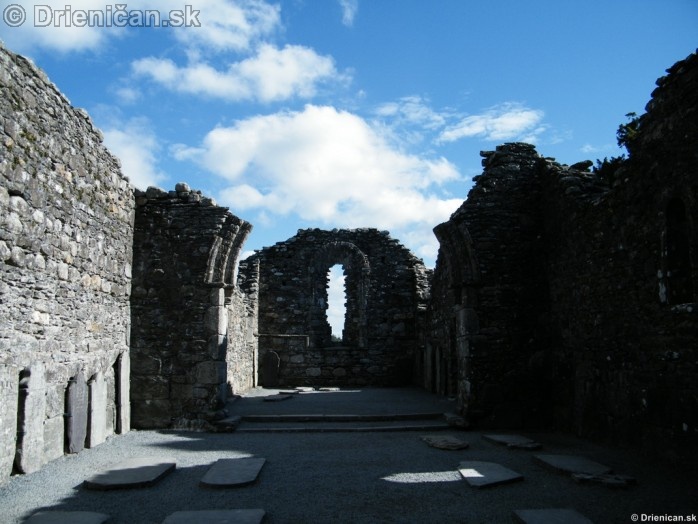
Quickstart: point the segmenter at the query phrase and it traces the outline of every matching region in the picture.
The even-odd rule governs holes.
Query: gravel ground
[[[512,522],[513,509],[573,508],[597,523],[630,522],[632,514],[677,515],[698,515],[698,484],[693,474],[620,450],[603,447],[559,434],[525,434],[543,444],[543,453],[570,453],[582,455],[636,478],[639,484],[625,489],[576,484],[572,479],[543,468],[531,458],[535,452],[509,449],[482,440],[480,431],[454,431],[440,431],[439,435],[454,435],[471,443],[469,450],[448,451],[432,448],[420,440],[421,432],[397,432],[393,433],[213,434],[183,432],[132,431],[79,454],[60,458],[33,474],[14,477],[0,489],[0,522],[17,523],[40,509],[97,511],[109,514],[116,523],[159,523],[173,511],[207,509],[262,508],[267,512],[266,523],[487,523]],[[97,492],[80,487],[85,478],[123,459],[142,456],[175,458],[178,469],[155,486],[136,490]],[[197,483],[216,459],[253,456],[268,459],[256,483],[242,488],[218,490],[200,488]],[[525,475],[524,482],[480,490],[469,487],[456,470],[462,460],[495,461]],[[298,414],[295,398],[264,409]],[[378,409],[379,398],[374,406],[356,405],[350,412]],[[316,397],[324,402],[331,397]]]

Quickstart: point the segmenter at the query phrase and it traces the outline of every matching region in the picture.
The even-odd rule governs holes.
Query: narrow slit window
[[[343,341],[343,333],[345,328],[346,316],[346,291],[344,270],[342,265],[337,264],[331,267],[328,272],[328,297],[327,320],[331,328],[331,338],[334,343],[339,343]]]

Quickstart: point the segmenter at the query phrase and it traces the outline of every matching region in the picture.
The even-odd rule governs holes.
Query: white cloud
[[[281,50],[269,44],[262,44],[253,56],[230,65],[226,71],[220,71],[205,63],[193,63],[184,67],[180,67],[170,60],[150,57],[135,61],[132,65],[135,75],[147,77],[169,89],[183,93],[203,95],[230,101],[255,100],[268,102],[288,99],[294,97],[308,98],[314,96],[320,83],[345,79],[336,71],[332,57],[320,56],[311,49],[302,46],[288,45]]]
[[[25,20],[19,27],[10,27],[4,23],[0,23],[0,36],[5,42],[7,46],[18,52],[25,53],[30,53],[37,50],[49,50],[61,53],[91,51],[101,48],[109,39],[124,33],[124,29],[112,27],[79,27],[71,23],[69,27],[65,22],[67,14],[79,11],[105,11],[105,4],[103,0],[72,0],[69,6],[63,3],[51,5],[47,2],[43,4],[21,0],[13,2],[3,9],[3,14],[14,8],[16,14],[18,6],[24,10]],[[66,6],[70,9],[70,13],[65,12]]]
[[[580,149],[581,152],[587,154],[596,154],[612,152],[616,151],[619,149],[615,144],[609,143],[597,146],[588,143],[583,145]]]
[[[342,9],[342,22],[345,26],[350,27],[352,26],[358,9],[358,0],[339,0],[340,5]]]
[[[137,188],[144,189],[152,185],[156,185],[165,179],[165,175],[158,170],[156,155],[160,149],[160,145],[155,135],[149,126],[147,120],[140,118],[136,118],[121,126],[115,126],[103,131],[105,144],[113,154],[121,160],[123,173],[128,176],[132,184]]]
[[[328,295],[328,303],[327,316],[328,322],[332,328],[332,334],[341,339],[344,327],[346,314],[346,306],[345,277],[340,265],[334,265],[329,272]]]
[[[115,93],[120,102],[127,105],[134,103],[141,98],[141,93],[137,89],[130,87],[121,87],[114,90]]]
[[[519,103],[507,102],[491,108],[481,114],[467,116],[454,125],[448,126],[439,136],[438,142],[450,142],[469,137],[478,137],[488,140],[508,140],[517,138],[530,140],[535,138],[547,128],[541,124],[544,115],[544,111],[529,108]]]
[[[430,130],[438,129],[446,124],[446,119],[447,115],[434,111],[429,105],[429,101],[419,96],[408,96],[400,99],[396,102],[387,103],[382,105],[377,108],[376,113],[379,117],[385,117],[395,119],[398,123],[417,125]]]
[[[134,16],[146,10],[159,10],[161,20],[169,19],[171,10],[185,11],[185,4],[175,5],[169,0],[146,0],[137,4],[109,4],[101,0],[73,0],[68,4],[41,4],[20,0],[13,3],[22,7],[26,14],[26,22],[19,27],[10,27],[5,24],[0,24],[1,35],[9,47],[24,53],[39,49],[62,52],[98,51],[111,39],[137,29],[115,27],[122,20],[129,20],[125,15],[112,16],[119,11],[116,6],[125,5],[127,14]],[[263,38],[272,34],[281,26],[280,7],[261,0],[198,0],[190,9],[200,12],[197,18],[201,27],[163,28],[186,46],[199,49],[203,48],[207,51],[247,51]],[[82,23],[74,14],[80,11],[85,11],[89,23]],[[100,27],[93,25],[100,13],[102,22]]]
[[[249,49],[262,38],[270,35],[279,28],[281,22],[280,15],[280,6],[270,4],[262,0],[198,0],[191,5],[200,12],[199,20],[201,24],[200,28],[189,27],[176,29],[175,34],[177,39],[188,46],[210,50],[223,51],[244,51]],[[168,7],[163,6],[161,10],[170,9],[181,6],[174,6],[170,0],[159,0]]]
[[[278,216],[296,215],[306,220],[332,227],[374,227],[391,230],[394,237],[402,239],[402,233],[412,232],[425,237],[414,245],[433,247],[431,228],[443,221],[462,203],[462,199],[442,198],[439,193],[439,185],[460,178],[456,168],[444,158],[425,158],[404,153],[394,148],[363,119],[353,114],[330,107],[308,105],[302,111],[278,113],[239,121],[232,127],[218,127],[207,134],[200,148],[178,147],[176,158],[195,160],[214,173],[229,180],[232,186],[221,193],[219,200],[232,208],[233,212],[259,210]]]

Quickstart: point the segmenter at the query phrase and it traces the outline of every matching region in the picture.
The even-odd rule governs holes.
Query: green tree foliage
[[[618,129],[616,135],[619,147],[623,147],[629,152],[631,152],[632,146],[639,134],[639,127],[640,117],[633,112],[625,114],[629,121],[625,124],[621,124]]]

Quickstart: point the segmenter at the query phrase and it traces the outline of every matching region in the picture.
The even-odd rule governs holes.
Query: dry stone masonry
[[[248,273],[257,272],[259,281],[259,349],[263,370],[263,384],[288,386],[393,385],[412,383],[417,356],[423,336],[424,318],[430,273],[421,262],[387,232],[374,229],[332,230],[309,229],[298,231],[297,235],[286,241],[262,250],[241,264],[241,279],[250,280]],[[341,342],[333,343],[326,313],[328,305],[328,271],[336,264],[342,265],[346,280],[346,319]]]
[[[0,287],[0,479],[7,478],[13,470],[26,473],[63,454],[98,444],[111,434],[129,430],[129,360],[131,263],[134,211],[133,193],[127,180],[121,175],[119,163],[101,144],[102,138],[84,111],[74,109],[47,78],[27,60],[0,48]]]
[[[225,401],[229,388],[237,392],[253,385],[240,377],[252,377],[255,364],[253,336],[254,322],[249,316],[247,301],[234,286],[235,271],[240,250],[252,226],[181,182],[171,193],[152,187],[145,192],[135,191],[136,209],[131,310],[133,317],[131,340],[133,361],[131,374],[133,425],[142,428],[168,427],[174,421],[179,425],[202,418],[213,418]],[[232,369],[236,384],[228,384],[229,365]]]
[[[628,141],[629,157],[615,170],[589,171],[590,161],[567,167],[540,155],[528,144],[506,144],[483,154],[484,170],[462,207],[434,230],[441,243],[435,274],[428,319],[429,333],[425,347],[425,387],[457,396],[464,412],[474,421],[496,427],[548,425],[619,443],[643,446],[646,450],[695,464],[698,445],[698,200],[698,58],[695,53],[667,70]]]
[[[374,229],[334,230],[306,229],[237,263],[251,225],[182,182],[172,190],[133,190],[85,112],[74,108],[34,65],[0,46],[0,483],[14,473],[30,473],[56,457],[98,445],[111,435],[137,428],[211,429],[223,417],[226,398],[259,385],[310,387],[418,385],[458,400],[459,412],[473,424],[500,428],[553,427],[585,436],[635,446],[685,464],[698,464],[698,205],[698,57],[694,54],[674,65],[658,83],[645,114],[628,124],[621,135],[631,155],[590,169],[592,161],[567,166],[540,155],[531,144],[510,143],[482,153],[484,170],[462,206],[434,231],[441,245],[433,272],[388,233]],[[327,317],[329,269],[337,263],[344,268],[347,311],[341,340],[333,340]]]

